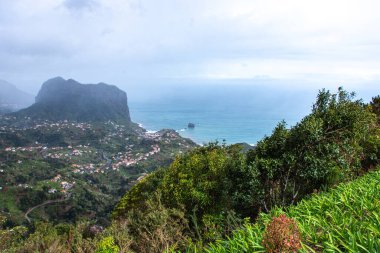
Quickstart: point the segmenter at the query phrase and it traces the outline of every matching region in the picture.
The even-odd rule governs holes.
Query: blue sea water
[[[218,86],[214,87],[187,87],[179,89],[175,89],[148,100],[136,100],[130,99],[130,109],[132,120],[140,124],[149,131],[155,131],[166,128],[174,129],[184,137],[190,138],[201,145],[213,141],[225,142],[229,144],[244,142],[251,144],[255,144],[266,135],[270,134],[274,128],[281,120],[285,120],[289,126],[296,124],[300,119],[309,113],[315,96],[315,92],[276,90],[269,88],[248,87],[244,86],[240,87]],[[188,129],[187,126],[190,122],[195,124],[195,129]]]
[[[289,127],[294,125],[310,112],[318,92],[318,88],[290,88],[265,84],[263,85],[203,85],[172,86],[165,89],[152,87],[144,91],[143,99],[135,99],[139,96],[128,96],[132,121],[142,124],[145,129],[152,131],[168,128],[176,130],[184,137],[190,138],[199,144],[203,144],[213,141],[224,141],[228,144],[245,142],[254,145],[266,135],[270,135],[272,131],[280,121],[285,120]],[[190,122],[195,124],[195,129],[188,129],[187,126]]]

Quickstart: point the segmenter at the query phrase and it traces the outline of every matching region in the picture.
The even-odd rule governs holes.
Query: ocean
[[[132,121],[140,124],[149,131],[156,131],[167,128],[176,130],[181,136],[189,138],[199,144],[203,144],[215,141],[231,144],[244,142],[253,145],[270,133],[280,121],[285,120],[289,128],[294,125],[310,112],[319,89],[295,88],[290,88],[269,85],[253,86],[243,85],[239,86],[233,85],[190,86],[182,87],[175,86],[162,89],[153,88],[145,90],[145,99],[134,99],[134,96],[129,95],[129,102]],[[196,128],[188,129],[188,123],[194,123]]]

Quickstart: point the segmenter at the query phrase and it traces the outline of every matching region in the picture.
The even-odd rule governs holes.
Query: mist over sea
[[[153,131],[168,128],[178,131],[184,137],[188,137],[200,144],[216,140],[220,142],[224,140],[228,144],[245,142],[254,145],[266,135],[270,135],[274,128],[281,120],[285,120],[289,127],[294,125],[310,112],[318,92],[318,88],[284,88],[263,83],[263,85],[209,85],[175,86],[159,90],[147,90],[145,99],[137,99],[129,95],[130,112],[133,121],[141,124],[146,130]],[[195,129],[188,129],[187,126],[190,122],[195,124]],[[365,99],[370,98],[373,94],[365,93]]]

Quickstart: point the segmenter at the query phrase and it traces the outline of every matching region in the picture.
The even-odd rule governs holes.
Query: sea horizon
[[[163,129],[172,129],[176,131],[183,137],[188,138],[201,145],[216,141],[228,144],[243,143],[254,145],[266,136],[270,135],[279,122],[285,121],[288,128],[294,126],[304,117],[310,113],[319,89],[306,87],[285,88],[287,83],[283,81],[275,84],[257,83],[253,86],[241,85],[229,85],[211,86],[203,85],[184,86],[179,89],[168,87],[166,91],[154,91],[155,97],[150,96],[146,99],[135,99],[134,93],[129,100],[131,116],[133,121],[142,125],[147,131],[154,132]],[[373,89],[353,90],[358,93],[357,98],[367,101],[373,96],[377,95]],[[195,124],[195,128],[187,128],[189,122]],[[331,92],[337,91],[331,88]],[[350,93],[352,90],[347,89]]]
[[[243,143],[254,145],[263,138],[271,133],[278,123],[284,120],[290,128],[310,112],[315,93],[304,94],[301,98],[299,92],[274,92],[267,88],[263,88],[240,86],[219,88],[213,87],[198,87],[195,92],[190,89],[175,91],[165,94],[154,100],[140,101],[130,100],[131,119],[150,132],[154,132],[164,129],[172,129],[178,132],[182,137],[189,138],[200,145],[216,141],[220,143],[225,142],[226,144]],[[188,123],[193,123],[196,127],[188,128]],[[273,101],[272,105],[267,101]]]

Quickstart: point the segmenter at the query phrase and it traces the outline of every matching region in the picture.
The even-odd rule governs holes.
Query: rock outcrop
[[[42,86],[33,105],[27,108],[14,113],[15,116],[28,117],[35,119],[58,120],[71,120],[83,122],[90,121],[126,121],[131,122],[130,117],[126,93],[115,86],[103,83],[95,84],[82,84],[72,79],[66,80],[60,77],[56,77],[45,82]]]

